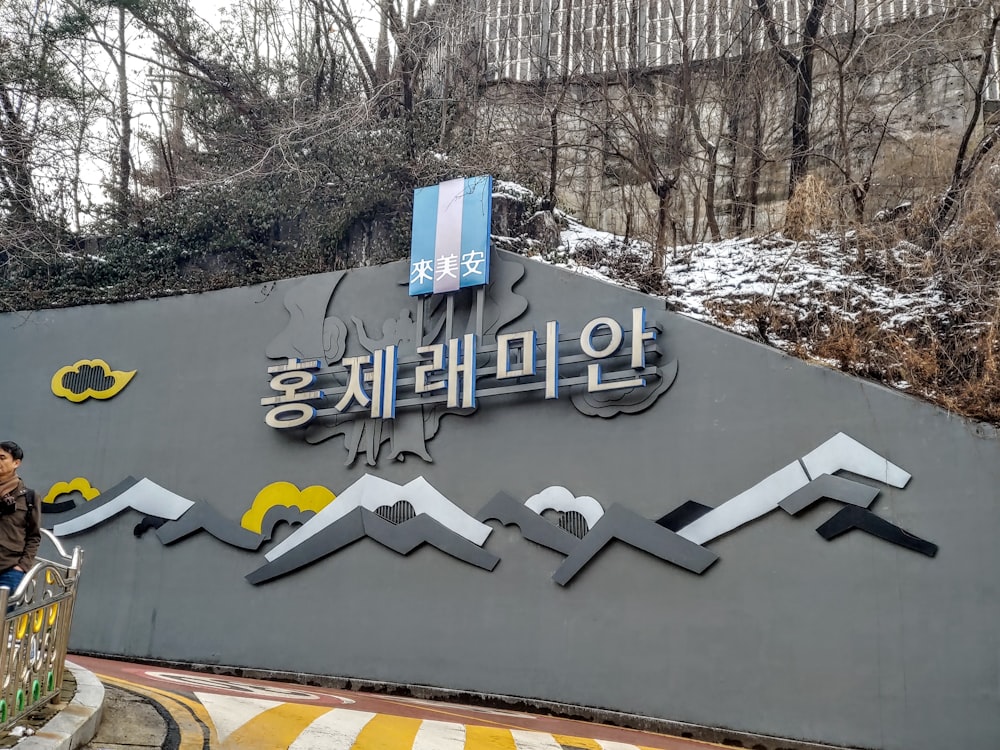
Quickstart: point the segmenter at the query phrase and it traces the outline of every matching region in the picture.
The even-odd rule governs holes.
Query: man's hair
[[[22,460],[24,455],[21,447],[16,443],[12,441],[4,441],[0,443],[0,449],[10,454],[14,460]]]

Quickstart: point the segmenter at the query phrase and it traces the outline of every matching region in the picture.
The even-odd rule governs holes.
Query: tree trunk
[[[993,15],[983,37],[982,48],[983,53],[980,72],[976,87],[973,92],[974,96],[971,116],[967,124],[957,152],[951,181],[936,211],[932,225],[929,229],[930,240],[936,241],[953,219],[952,212],[980,160],[992,149],[997,135],[996,127],[980,141],[971,164],[966,164],[969,149],[974,132],[979,126],[979,120],[982,108],[986,83],[990,74],[997,30],[1000,23],[1000,15]]]
[[[785,47],[771,11],[769,0],[756,0],[756,6],[763,23],[770,44],[780,58],[789,66],[795,77],[795,97],[792,120],[792,148],[790,160],[788,198],[792,196],[797,185],[807,175],[810,144],[811,107],[814,89],[813,66],[817,38],[827,0],[810,0],[809,11],[801,31],[801,49],[798,57]]]
[[[802,34],[802,48],[796,64],[793,68],[796,77],[795,98],[792,127],[792,151],[790,164],[788,197],[791,198],[798,184],[808,174],[808,163],[810,146],[811,108],[814,91],[813,68],[817,37],[827,0],[812,0],[809,13],[806,19]]]
[[[706,213],[706,222],[713,242],[719,242],[721,239],[721,234],[716,215],[715,204],[716,184],[718,167],[717,152],[717,147],[713,147],[710,151],[709,156],[708,170],[706,182],[706,191],[704,201]]]
[[[131,158],[130,151],[132,130],[128,86],[125,29],[126,24],[124,7],[119,7],[118,30],[118,58],[116,62],[118,79],[120,134],[118,150],[116,211],[118,222],[123,224],[128,221],[131,211],[131,195],[130,191],[131,173]]]
[[[30,157],[32,145],[29,141],[17,111],[6,87],[2,86],[0,90],[0,106],[4,112],[0,120],[0,144],[4,150],[0,158],[0,175],[2,175],[2,195],[6,198],[10,208],[10,219],[17,224],[26,225],[35,224],[37,217],[34,202]]]
[[[791,198],[798,184],[808,173],[808,160],[810,145],[810,120],[813,91],[811,55],[808,64],[804,56],[796,71],[796,83],[792,125],[792,150],[790,160],[788,198]]]
[[[660,270],[665,269],[665,249],[667,228],[671,223],[670,218],[669,205],[672,194],[673,186],[666,181],[662,181],[654,187],[658,200],[657,223],[657,231],[653,257],[654,267]]]
[[[748,223],[748,229],[751,233],[756,230],[756,213],[759,202],[759,192],[764,161],[763,145],[763,122],[760,102],[755,102],[752,149],[751,150],[751,161],[746,192],[747,196],[746,201],[749,210]]]
[[[552,210],[556,204],[556,193],[558,174],[558,108],[553,108],[550,112],[550,124],[549,171],[549,178],[544,208],[546,210]]]

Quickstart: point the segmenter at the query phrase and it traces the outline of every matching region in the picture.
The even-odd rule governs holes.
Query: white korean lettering
[[[633,308],[632,313],[631,354],[631,365],[633,369],[643,369],[646,365],[644,342],[648,340],[655,340],[657,336],[657,329],[646,329],[645,308]]]
[[[279,372],[270,381],[271,390],[278,391],[281,395],[261,399],[261,405],[273,405],[265,417],[265,424],[277,429],[288,429],[304,425],[315,417],[315,408],[303,401],[322,398],[323,394],[322,390],[304,390],[315,383],[316,377],[313,373],[302,371],[281,371],[285,366],[278,365],[274,369]],[[297,360],[290,360],[289,364],[297,363]]]
[[[586,355],[596,359],[604,359],[614,354],[620,349],[623,339],[623,328],[615,319],[608,317],[599,317],[588,322],[581,333],[580,342],[581,349]],[[588,377],[587,386],[588,392],[597,392],[645,386],[645,380],[641,378],[619,379],[605,382],[600,363],[588,364]],[[594,336],[601,327],[607,328],[609,337],[603,345],[597,346],[594,342]]]
[[[536,375],[536,332],[533,330],[524,332],[497,335],[497,371],[496,378],[501,379]],[[520,364],[516,367],[512,367],[512,354],[519,355]]]
[[[415,393],[420,394],[427,393],[447,388],[447,378],[432,382],[428,377],[434,373],[445,374],[446,348],[444,344],[433,344],[417,348],[417,354],[422,355],[431,354],[433,359],[428,363],[420,364],[415,367]]]
[[[546,325],[545,364],[545,399],[557,399],[559,394],[559,380],[558,376],[559,366],[559,325],[557,321],[549,321]]]
[[[265,423],[269,426],[276,429],[288,429],[302,426],[308,423],[315,417],[316,411],[311,405],[303,403],[285,403],[271,409],[265,416]]]
[[[302,360],[295,358],[288,358],[284,364],[276,365],[269,367],[267,371],[270,374],[274,374],[302,370],[314,370],[319,369],[321,365],[321,361],[316,359],[310,360]]]
[[[354,357],[345,357],[342,361],[342,365],[347,368],[347,387],[341,399],[334,407],[338,412],[343,412],[355,403],[362,407],[367,407],[372,400],[365,388],[366,370],[372,366],[372,354]]]
[[[582,351],[590,357],[597,359],[604,358],[616,352],[621,345],[623,338],[623,330],[621,325],[611,317],[599,317],[588,322],[581,333],[580,342]],[[593,341],[594,335],[600,327],[606,327],[610,334],[610,339],[598,350]]]
[[[448,343],[449,348],[448,357],[448,397],[447,404],[449,408],[474,408],[476,404],[475,392],[476,370],[476,336],[470,333],[461,338],[453,338]]]
[[[372,386],[371,417],[376,418],[390,419],[395,417],[396,391],[398,364],[398,358],[397,347],[393,345],[374,352],[374,360]]]

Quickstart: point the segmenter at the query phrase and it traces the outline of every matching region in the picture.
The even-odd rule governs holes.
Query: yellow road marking
[[[552,734],[555,741],[562,745],[583,750],[602,750],[601,745],[594,740],[556,734]]]
[[[377,714],[372,720],[365,725],[352,746],[352,750],[401,750],[411,747],[423,720],[381,714]]]
[[[189,709],[194,716],[210,731],[210,742],[214,744],[218,738],[215,735],[215,727],[210,715],[205,707],[199,702],[188,698],[182,695],[154,688],[149,687],[146,689],[159,696],[170,698],[179,702]]]
[[[292,703],[284,703],[262,712],[230,734],[221,746],[221,750],[233,749],[246,750],[286,750],[304,730],[318,718],[334,709],[329,707]]]
[[[512,736],[508,730],[488,727],[468,725],[466,729],[466,750],[518,750]]]
[[[459,723],[471,727],[470,722],[474,722],[478,725],[490,725],[507,729],[524,729],[528,731],[542,731],[528,728],[508,722],[492,720],[478,715],[474,717],[453,710],[437,709],[421,703],[421,707],[431,713],[443,716],[453,717]],[[675,735],[645,730],[634,730],[648,736],[660,737],[715,748],[729,748],[729,746],[709,741],[690,738],[683,738]],[[560,722],[576,724],[582,727],[590,727],[595,726],[592,722],[576,719],[553,717],[558,718]],[[381,697],[382,701],[412,708],[414,704],[404,700],[396,700],[386,697]],[[576,741],[583,739],[577,736],[562,735]],[[639,750],[655,750],[657,749],[636,745]],[[600,750],[599,744],[594,744],[594,740],[585,740]],[[530,713],[525,716],[537,718]],[[585,744],[580,747],[589,747]]]
[[[174,719],[181,733],[180,750],[202,750],[206,747],[216,748],[218,743],[215,727],[205,707],[200,703],[177,694],[105,675],[97,674],[101,680],[149,697],[161,703]],[[359,736],[351,750],[394,750],[411,745],[422,721],[378,713]],[[423,705],[424,709],[431,713],[455,718],[466,727],[466,750],[517,750],[514,740],[506,729],[525,729],[507,722],[495,721],[482,716],[470,717],[465,714]],[[575,736],[552,734],[558,743],[587,750],[601,750],[600,744],[594,740]],[[656,732],[642,732],[648,735],[684,741],[706,747],[724,748],[728,746],[709,741],[687,738]],[[384,739],[379,739],[377,727],[391,720],[399,725]],[[332,709],[307,706],[303,704],[282,704],[320,711],[309,722]],[[384,702],[412,708],[411,702],[383,697]],[[593,726],[589,722],[573,719],[561,719],[582,726]],[[258,747],[243,743],[239,749]],[[637,745],[638,750],[652,750],[656,749]],[[294,738],[280,747],[285,749]],[[171,702],[173,706],[164,705],[163,701]],[[279,747],[269,743],[268,748]],[[225,747],[231,747],[227,739]],[[409,743],[402,746],[396,742]],[[482,726],[488,724],[498,728]],[[476,725],[468,724],[475,720]]]
[[[425,704],[420,704],[420,707],[431,713],[443,716],[453,717],[458,720],[458,723],[465,725],[473,721],[480,725],[492,725],[503,728],[512,729],[525,728],[506,722],[492,720],[479,715],[471,717],[466,714],[451,710],[437,709]],[[390,698],[382,697],[380,699],[385,702],[413,709],[414,703],[403,700],[394,700]]]
[[[114,682],[129,689],[144,691],[149,694],[175,701],[183,705],[194,715],[195,719],[207,728],[209,735],[210,746],[215,744],[217,740],[214,724],[208,711],[200,702],[188,698],[180,694],[115,678],[98,675],[102,679]]]
[[[100,675],[102,681],[147,697],[159,704],[167,711],[176,724],[180,735],[178,750],[203,750],[206,746],[211,748],[214,738],[214,728],[211,724],[200,720],[196,713],[181,697],[159,691],[153,688],[106,676]]]

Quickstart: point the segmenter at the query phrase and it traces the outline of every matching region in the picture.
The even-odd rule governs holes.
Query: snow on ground
[[[663,298],[668,309],[767,344],[798,357],[894,387],[974,419],[1000,424],[1000,381],[996,363],[1000,361],[1000,316],[994,279],[1000,277],[1000,263],[993,248],[1000,247],[994,228],[974,222],[956,227],[931,253],[905,239],[915,227],[891,221],[876,221],[855,231],[814,236],[797,242],[778,233],[669,248],[661,270],[653,265],[651,245],[590,228],[560,212],[529,214],[538,197],[511,183],[501,183],[493,192],[525,207],[527,216],[508,209],[500,226],[513,236],[494,236],[496,245],[592,277]]]
[[[947,315],[947,309],[933,277],[923,277],[919,272],[923,257],[915,246],[899,246],[868,265],[888,267],[882,276],[861,270],[858,253],[848,236],[829,236],[799,243],[776,235],[738,239],[676,247],[667,252],[663,296],[672,310],[742,334],[754,334],[758,327],[748,317],[749,310],[773,309],[801,320],[814,317],[854,320],[865,314],[878,314],[883,328],[901,330],[932,317]],[[626,248],[621,237],[587,227],[566,217],[559,248],[545,257],[549,262],[616,283],[637,286],[619,272],[622,258],[649,260],[650,246],[634,241]],[[780,328],[768,340],[784,349]]]

